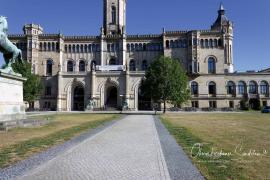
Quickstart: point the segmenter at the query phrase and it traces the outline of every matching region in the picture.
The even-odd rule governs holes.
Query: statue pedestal
[[[20,120],[25,119],[25,107],[23,99],[23,83],[26,79],[21,76],[21,75],[13,73],[6,73],[5,70],[0,70],[0,127],[6,125],[8,122],[12,122]]]

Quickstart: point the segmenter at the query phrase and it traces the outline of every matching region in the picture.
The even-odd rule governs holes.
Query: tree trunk
[[[165,115],[166,111],[166,100],[163,100],[164,107],[163,112]]]

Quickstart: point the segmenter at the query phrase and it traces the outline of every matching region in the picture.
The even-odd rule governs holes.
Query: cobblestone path
[[[23,175],[19,179],[32,180],[30,179],[51,180],[73,180],[80,179],[84,180],[91,179],[111,179],[121,180],[126,179],[163,179],[170,179],[168,169],[164,157],[154,121],[154,117],[150,115],[130,115],[92,137],[73,147],[62,154]]]

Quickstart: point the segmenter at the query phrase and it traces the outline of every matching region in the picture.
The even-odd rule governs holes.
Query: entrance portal
[[[118,98],[117,88],[112,86],[113,87],[109,87],[107,90],[107,96],[105,105],[106,109],[111,109],[109,108],[117,109],[117,96]]]
[[[260,110],[260,100],[258,99],[250,99],[249,101],[249,105],[251,109],[256,110]]]
[[[138,110],[144,111],[143,110],[147,111],[152,110],[153,110],[151,99],[150,97],[147,97],[141,88],[141,86],[138,90]]]
[[[76,111],[84,111],[84,88],[81,86],[77,86],[74,88],[73,99],[73,109],[71,110]]]

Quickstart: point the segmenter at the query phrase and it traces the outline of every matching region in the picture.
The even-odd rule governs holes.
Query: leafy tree
[[[180,63],[176,60],[165,56],[162,56],[153,62],[152,62],[150,66],[146,72],[145,79],[142,83],[142,90],[150,97],[156,102],[162,101],[164,108],[163,113],[167,112],[166,111],[166,103],[168,102],[174,104],[175,106],[179,106],[190,98],[190,91],[188,88],[188,78]]]
[[[43,88],[40,77],[38,75],[32,74],[31,69],[31,64],[27,62],[21,63],[22,62],[17,62],[13,64],[12,67],[15,72],[20,74],[27,79],[23,84],[23,92],[24,100],[28,102],[31,105],[37,98],[40,94]]]

